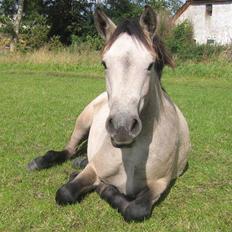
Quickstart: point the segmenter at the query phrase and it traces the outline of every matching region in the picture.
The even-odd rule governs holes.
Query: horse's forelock
[[[137,20],[131,20],[127,19],[118,25],[116,29],[110,38],[107,42],[102,52],[106,52],[113,44],[122,33],[126,33],[132,37],[136,38],[139,41],[149,50],[153,53],[154,53],[154,57],[156,57],[155,66],[154,66],[159,76],[160,79],[161,77],[162,71],[165,65],[167,65],[171,67],[175,66],[173,61],[170,55],[167,51],[162,41],[159,37],[158,35],[155,35],[152,42],[151,40],[146,36],[142,29]]]

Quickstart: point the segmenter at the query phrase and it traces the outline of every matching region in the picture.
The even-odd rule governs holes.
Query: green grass
[[[72,171],[71,162],[43,171],[30,173],[26,169],[27,163],[33,158],[44,153],[49,149],[62,149],[71,134],[77,116],[88,102],[104,90],[105,86],[101,67],[97,65],[93,66],[83,65],[42,65],[29,64],[1,63],[0,68],[0,178],[0,231],[153,231],[164,232],[175,231],[232,231],[232,153],[232,65],[219,63],[207,64],[188,64],[179,66],[175,71],[167,69],[164,74],[164,85],[172,99],[176,102],[184,113],[189,123],[191,133],[192,149],[189,160],[189,170],[177,180],[167,198],[160,204],[154,208],[152,218],[142,223],[126,223],[120,215],[94,193],[87,196],[81,204],[63,207],[56,206],[54,198],[55,192],[67,180],[69,175]]]

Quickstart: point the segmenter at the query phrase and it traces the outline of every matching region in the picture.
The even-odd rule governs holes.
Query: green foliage
[[[122,0],[115,0],[117,1],[111,0],[106,0],[104,6],[103,6],[107,14],[111,17],[113,21],[117,24],[124,19],[128,18],[132,18],[137,17],[141,13],[142,7],[139,3],[141,1],[134,2],[136,1]]]
[[[17,7],[16,4],[17,1],[13,0],[4,0],[0,1],[0,15],[2,15],[12,17],[16,12]]]
[[[5,16],[4,15],[0,16],[0,22],[2,25],[0,28],[0,32],[6,34],[10,35],[14,35],[15,33],[14,28],[13,21],[9,16]]]
[[[145,2],[145,3],[151,6],[157,11],[165,9],[167,6],[167,5],[165,0],[147,0],[143,2]]]
[[[77,36],[82,41],[94,48],[99,49],[102,42],[96,38],[97,33],[94,26],[93,17],[93,13],[96,5],[96,1],[82,0],[78,1],[74,0],[25,0],[24,5],[24,13],[22,21],[22,25],[31,26],[32,23],[34,30],[24,28],[20,31],[23,32],[23,40],[26,40],[25,46],[33,48],[38,48],[45,42],[45,34],[47,34],[47,39],[48,40],[54,36],[59,36],[61,42],[66,45],[72,44],[72,35]],[[173,5],[172,0],[160,0],[156,1],[152,0],[139,0],[135,1],[127,0],[104,0],[101,4],[109,16],[117,23],[123,19],[137,17],[142,11],[144,5],[149,4],[157,10],[165,8],[172,9],[169,7]],[[3,2],[0,6],[0,13],[13,21],[13,16],[17,10],[17,1],[9,0],[3,0]],[[46,31],[45,23],[41,20],[41,28],[39,28],[38,23],[35,27],[35,21],[38,21],[38,15],[46,19],[46,23],[49,27],[48,34]],[[39,32],[35,32],[37,27],[41,32],[41,42],[38,41]],[[10,28],[8,23],[7,28],[11,33]]]
[[[50,38],[48,45],[49,50],[56,51],[61,49],[62,47],[63,49],[63,44],[61,43],[60,38],[59,36],[54,36]]]
[[[143,1],[139,1],[142,2],[145,4],[148,4],[153,7],[156,11],[158,11],[162,10],[167,9],[173,14],[178,10],[183,3],[181,0],[147,0]]]
[[[91,36],[87,35],[85,38],[76,36],[77,35],[73,35],[71,36],[72,42],[71,46],[75,48],[79,48],[81,51],[82,47],[83,49],[100,50],[103,46],[104,42],[100,37],[96,35],[97,36]]]
[[[71,44],[71,39],[72,33],[80,37],[84,37],[87,35],[91,35],[95,32],[94,27],[93,18],[92,13],[93,15],[93,3],[86,0],[77,1],[75,0],[62,0],[58,1],[48,0],[45,3],[45,9],[47,13],[48,17],[48,21],[51,26],[49,33],[49,37],[56,35],[60,36],[61,41],[65,44]]]
[[[223,54],[226,59],[227,60],[231,62],[232,62],[232,44],[226,48],[224,52],[224,54]]]
[[[173,29],[169,37],[169,38],[166,39],[167,46],[168,46],[172,53],[182,53],[186,51],[186,49],[187,49],[194,44],[193,37],[193,32],[191,24],[187,21],[182,22],[184,23],[179,24],[175,27]]]
[[[40,15],[34,15],[33,17],[33,21],[32,19],[25,22],[24,20],[24,24],[21,26],[20,31],[20,36],[21,42],[19,45],[21,49],[37,49],[43,46],[44,46],[47,41],[47,36],[49,31],[49,27],[48,27],[46,18]]]
[[[62,47],[61,43],[64,45],[70,45],[72,49],[81,51],[86,50],[99,50],[103,47],[103,42],[97,34],[94,24],[93,17],[96,1],[82,0],[25,0],[24,7],[24,13],[21,25],[18,48],[23,51],[40,48],[48,43],[49,50],[58,50]],[[186,21],[181,24],[174,26],[171,19],[172,14],[182,5],[181,0],[138,0],[134,1],[128,0],[105,0],[101,2],[101,6],[116,24],[126,18],[133,18],[139,16],[145,4],[151,5],[155,10],[159,16],[159,24],[157,32],[165,42],[172,54],[179,60],[192,60],[197,61],[211,59],[220,55],[225,48],[220,46],[196,45],[193,39],[193,30],[191,24]],[[12,37],[14,36],[13,16],[17,11],[17,1],[9,0],[5,0],[0,3],[0,21],[2,24],[0,32]],[[226,55],[231,60],[231,49],[226,48]]]
[[[225,47],[221,46],[203,45],[197,45],[193,39],[193,32],[192,25],[187,21],[182,22],[184,23],[179,24],[172,29],[165,39],[166,44],[169,49],[171,53],[178,57],[176,58],[183,61],[187,60],[200,61],[204,60],[213,59],[221,54],[225,48]]]
[[[171,10],[172,14],[175,14],[177,11],[181,6],[182,4],[183,6],[183,1],[179,0],[166,0],[166,7]]]

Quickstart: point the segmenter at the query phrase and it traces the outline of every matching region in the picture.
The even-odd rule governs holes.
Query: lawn
[[[54,198],[56,190],[67,180],[69,175],[73,170],[70,161],[61,166],[38,172],[27,172],[26,165],[34,156],[42,155],[49,149],[62,149],[71,134],[77,116],[88,102],[104,90],[105,86],[102,68],[98,65],[88,65],[30,64],[1,62],[0,67],[0,197],[0,231],[146,231],[155,231],[159,232],[168,231],[223,231],[232,231],[232,95],[232,65],[220,63],[204,64],[188,64],[178,66],[175,71],[166,69],[163,78],[163,84],[171,97],[183,111],[189,123],[192,145],[192,149],[189,159],[189,168],[185,174],[177,180],[166,199],[155,207],[151,219],[141,223],[126,223],[120,215],[94,193],[87,196],[80,204],[63,207],[56,205]]]

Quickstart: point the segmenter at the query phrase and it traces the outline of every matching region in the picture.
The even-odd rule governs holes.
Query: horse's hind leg
[[[60,188],[58,190],[56,193],[56,200],[57,204],[62,205],[72,204],[78,202],[81,198],[82,200],[83,194],[84,194],[94,189],[95,187],[95,183],[97,182],[97,178],[96,174],[94,170],[89,163],[84,170],[79,174],[75,175],[73,179],[70,180]]]
[[[92,123],[93,113],[93,102],[89,104],[79,116],[76,121],[76,124],[70,140],[63,151],[57,151],[51,150],[49,151],[43,156],[38,157],[31,161],[28,165],[28,169],[31,170],[38,170],[52,167],[52,166],[63,163],[64,162],[74,156],[77,152],[78,145],[81,144],[82,141],[88,137],[89,130]]]

